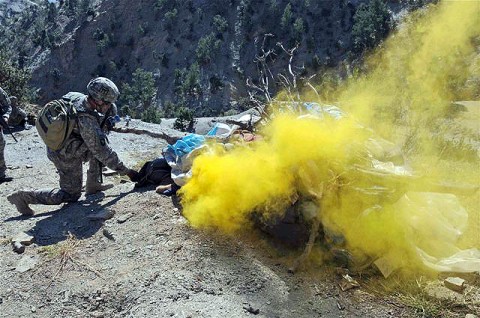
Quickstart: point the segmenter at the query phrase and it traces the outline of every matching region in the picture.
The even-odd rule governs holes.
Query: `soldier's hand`
[[[127,175],[132,182],[136,182],[140,181],[140,176],[138,172],[132,169],[130,169],[127,173]]]

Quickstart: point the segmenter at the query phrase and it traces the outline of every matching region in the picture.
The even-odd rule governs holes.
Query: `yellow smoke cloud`
[[[346,238],[346,247],[357,257],[385,258],[393,266],[425,270],[417,256],[417,247],[425,249],[434,257],[446,257],[457,250],[454,245],[444,243],[441,237],[448,236],[452,243],[456,238],[456,227],[461,227],[464,220],[460,203],[466,205],[470,218],[462,247],[480,246],[480,231],[479,194],[459,199],[450,195],[422,195],[417,192],[444,190],[434,184],[460,181],[478,186],[480,182],[478,163],[454,160],[444,156],[449,140],[457,140],[451,128],[458,124],[446,116],[450,102],[457,98],[466,79],[477,75],[478,68],[471,68],[468,61],[475,59],[474,38],[480,36],[480,1],[444,1],[412,16],[366,62],[367,73],[355,76],[333,94],[332,88],[320,87],[319,92],[323,89],[353,116],[339,120],[320,120],[285,112],[276,116],[260,133],[264,136],[263,140],[226,151],[222,147],[213,145],[210,150],[195,159],[192,170],[192,178],[181,190],[183,213],[194,227],[219,229],[228,234],[249,227],[254,212],[266,218],[284,213],[285,209],[298,197],[315,202],[318,208],[316,214],[325,228]],[[368,172],[374,157],[388,162],[393,147],[384,148],[385,143],[368,129],[362,128],[353,118],[373,129],[376,133],[393,141],[410,155],[408,162],[418,173],[413,178]],[[460,140],[468,147],[475,142],[469,136]],[[440,228],[444,232],[438,233],[433,231]],[[443,139],[445,146],[437,144]]]
[[[349,121],[339,123],[308,118],[299,119],[292,115],[285,114],[276,118],[264,131],[265,140],[243,147],[239,147],[227,152],[218,148],[197,158],[194,163],[192,172],[193,178],[181,189],[184,214],[194,226],[216,226],[228,233],[242,228],[250,222],[250,216],[256,209],[267,210],[273,213],[282,214],[284,208],[291,203],[291,196],[296,192],[298,172],[307,162],[331,162],[333,157],[335,164],[341,166],[345,165],[348,158],[347,151],[362,134],[356,134]],[[328,177],[328,165],[321,164],[322,176]]]
[[[378,131],[390,138],[397,132],[389,126],[393,124],[407,124],[414,127],[432,126],[435,119],[444,115],[449,103],[459,97],[461,88],[468,77],[480,76],[478,68],[469,68],[477,53],[473,44],[480,35],[480,1],[443,1],[438,5],[432,6],[426,11],[420,11],[405,20],[397,32],[386,41],[380,49],[369,57],[366,64],[368,72],[360,76],[352,77],[344,89],[336,96],[341,104],[363,122],[371,126],[377,126]]]

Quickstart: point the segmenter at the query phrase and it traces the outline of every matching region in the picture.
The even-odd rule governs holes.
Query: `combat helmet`
[[[98,77],[93,79],[88,83],[87,88],[88,93],[92,98],[106,102],[113,103],[116,101],[120,93],[117,87],[110,79],[103,77]]]

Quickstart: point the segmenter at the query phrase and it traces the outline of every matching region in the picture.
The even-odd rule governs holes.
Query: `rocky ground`
[[[259,232],[228,239],[215,233],[206,233],[192,229],[184,218],[177,198],[160,196],[151,188],[137,190],[131,182],[118,176],[106,177],[107,181],[113,182],[117,185],[102,195],[82,196],[79,202],[62,206],[33,206],[38,213],[32,218],[20,217],[14,207],[7,202],[6,196],[17,189],[50,187],[58,185],[54,167],[47,159],[44,147],[35,129],[16,132],[17,144],[7,134],[6,159],[13,182],[0,184],[0,317],[296,317],[417,317],[416,308],[399,302],[397,297],[372,293],[359,277],[360,287],[342,291],[339,286],[341,278],[331,267],[313,266],[295,274],[290,274],[287,269],[298,252],[272,247],[268,239]],[[162,139],[113,132],[110,137],[112,146],[127,164],[139,168],[143,162],[159,155],[166,142]],[[34,241],[21,255],[12,250],[11,239],[22,231],[34,237]],[[114,213],[114,217],[106,221],[91,219],[105,212]]]

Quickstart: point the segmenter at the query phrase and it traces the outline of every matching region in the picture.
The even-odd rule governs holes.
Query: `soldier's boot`
[[[12,204],[15,205],[19,213],[26,216],[32,216],[36,213],[27,205],[34,202],[28,202],[28,196],[24,196],[25,192],[21,191],[19,191],[11,194],[7,196],[7,200]]]
[[[100,192],[110,189],[114,187],[114,183],[100,183],[96,178],[90,177],[89,178],[89,174],[87,174],[87,178],[85,188],[85,194],[88,195],[94,194]]]
[[[87,183],[85,189],[85,194],[88,195],[95,194],[99,192],[105,191],[114,187],[114,184],[112,183],[104,183],[90,182],[92,183]]]
[[[87,170],[87,175],[85,187],[85,195],[89,195],[104,191],[113,188],[114,184],[112,183],[103,183],[102,176],[102,172],[98,165],[96,165],[97,161],[94,161],[94,165],[90,161],[90,166],[88,172]]]

